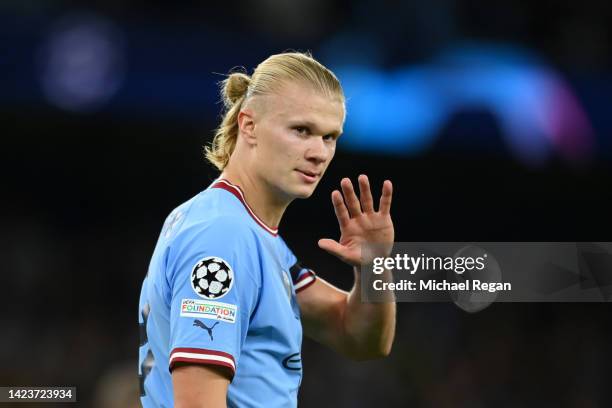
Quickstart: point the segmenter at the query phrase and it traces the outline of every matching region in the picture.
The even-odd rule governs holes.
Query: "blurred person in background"
[[[386,356],[390,353],[395,331],[395,303],[362,304],[359,299],[360,287],[359,266],[369,260],[361,258],[361,246],[367,242],[383,243],[380,252],[371,256],[387,256],[393,247],[394,231],[390,211],[392,192],[391,181],[384,181],[379,205],[376,211],[367,176],[359,176],[359,198],[349,178],[341,180],[341,192],[335,189],[331,198],[341,231],[340,240],[320,239],[319,246],[353,267],[355,280],[351,292],[345,292],[315,276],[314,272],[302,266],[278,234],[278,226],[287,207],[294,199],[310,197],[334,156],[337,140],[342,132],[345,116],[345,96],[336,76],[307,53],[284,53],[271,56],[260,64],[251,77],[234,71],[221,85],[226,111],[211,146],[206,149],[206,158],[221,171],[221,176],[206,189],[170,213],[163,227],[142,287],[140,302],[141,345],[140,356],[141,400],[145,408],[166,406],[187,407],[296,407],[298,389],[302,378],[301,353],[302,333],[349,357],[360,360]]]

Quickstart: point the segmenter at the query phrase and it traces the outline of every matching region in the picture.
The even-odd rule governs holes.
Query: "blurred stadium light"
[[[79,112],[87,112],[99,109],[114,96],[122,84],[125,74],[126,58],[124,54],[123,39],[117,27],[101,17],[91,14],[77,14],[62,18],[52,30],[39,55],[40,79],[44,95],[51,104],[63,109]]]
[[[443,53],[426,65],[407,67],[386,71],[373,66],[344,64],[333,67],[342,80],[348,99],[348,116],[345,130],[351,137],[342,138],[342,147],[350,150],[394,154],[414,154],[422,152],[431,145],[451,116],[467,109],[478,108],[490,111],[497,120],[506,144],[520,161],[533,165],[541,164],[555,151],[565,158],[573,160],[583,160],[589,158],[594,142],[593,130],[585,113],[567,83],[554,70],[525,51],[493,44],[460,46]]]

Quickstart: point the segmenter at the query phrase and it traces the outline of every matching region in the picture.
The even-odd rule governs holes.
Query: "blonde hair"
[[[205,146],[205,158],[221,171],[226,167],[236,145],[238,134],[238,115],[246,100],[252,96],[269,94],[279,89],[284,82],[298,82],[309,86],[327,96],[345,103],[344,93],[339,81],[333,72],[314,59],[310,53],[288,52],[271,56],[259,64],[250,77],[244,72],[231,72],[226,79],[220,82],[221,94],[225,109],[222,120],[215,132],[214,138],[210,146]]]

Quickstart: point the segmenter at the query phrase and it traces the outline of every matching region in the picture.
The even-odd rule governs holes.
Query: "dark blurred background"
[[[330,281],[348,290],[353,279],[350,269],[318,249],[317,239],[339,234],[329,196],[343,176],[371,175],[378,195],[383,179],[392,178],[395,188],[393,213],[398,241],[611,241],[612,53],[612,3],[593,0],[576,2],[486,1],[314,1],[248,0],[235,2],[110,0],[87,2],[64,0],[5,0],[0,3],[0,113],[2,192],[0,219],[1,292],[0,385],[77,385],[80,407],[129,407],[137,398],[138,293],[163,220],[172,209],[207,186],[218,174],[202,159],[202,146],[210,141],[221,111],[216,82],[235,65],[251,69],[271,54],[290,49],[310,51],[339,75],[349,99],[346,131],[334,162],[312,199],[291,204],[280,231],[302,261]],[[451,303],[398,305],[397,339],[389,359],[355,364],[305,338],[303,352],[305,374],[300,393],[300,407],[603,407],[612,405],[609,383],[612,360],[612,334],[608,304],[497,304],[471,315]]]

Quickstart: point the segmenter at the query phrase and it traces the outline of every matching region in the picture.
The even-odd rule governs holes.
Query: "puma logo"
[[[212,332],[213,328],[220,322],[215,322],[215,324],[210,327],[206,326],[204,323],[199,320],[195,319],[193,323],[193,326],[196,326],[201,328],[207,331],[212,341],[214,340]]]

